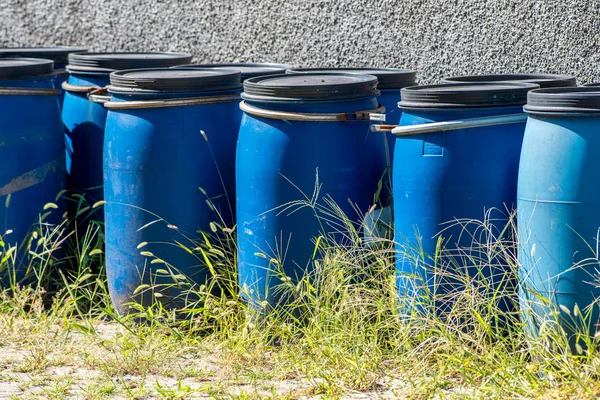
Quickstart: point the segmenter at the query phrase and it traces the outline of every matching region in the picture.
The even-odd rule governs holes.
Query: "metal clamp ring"
[[[30,96],[56,96],[60,94],[60,90],[51,88],[20,88],[4,87],[0,87],[0,95]]]
[[[63,91],[64,90],[69,92],[78,93],[86,93],[84,94],[90,93],[96,90],[102,89],[101,87],[97,86],[81,86],[69,84],[66,80],[62,84]]]
[[[111,110],[141,109],[154,108],[173,107],[208,104],[213,104],[239,101],[241,95],[237,94],[233,94],[229,95],[209,96],[204,97],[184,98],[168,99],[156,100],[124,101],[120,102],[110,101],[104,103],[105,107]]]
[[[373,110],[359,111],[352,113],[306,113],[290,112],[267,110],[248,105],[244,100],[239,104],[242,111],[255,116],[271,119],[317,122],[334,122],[357,121],[368,121],[370,118],[370,114],[377,113],[381,113],[385,112],[385,107],[380,105],[378,108]]]

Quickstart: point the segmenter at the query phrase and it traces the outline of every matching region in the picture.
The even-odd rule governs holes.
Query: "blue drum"
[[[526,118],[522,108],[528,91],[539,87],[528,83],[484,83],[480,84],[448,84],[403,88],[400,105],[403,111],[400,128],[393,130],[397,134],[393,178],[399,298],[411,308],[430,308],[439,313],[449,310],[469,278],[474,289],[484,291],[486,296],[497,296],[498,306],[507,311],[514,311],[516,302],[516,279],[506,259],[498,259],[496,252],[486,260],[486,243],[502,236],[511,212],[515,206],[519,159]],[[489,220],[486,230],[474,221]]]
[[[65,68],[68,61],[68,55],[71,53],[86,52],[88,49],[81,47],[72,47],[61,46],[57,47],[30,47],[8,48],[0,48],[0,57],[21,57],[47,59],[54,61],[54,70],[56,75],[55,82],[55,87],[60,90],[59,101],[62,106],[64,94],[64,90],[62,90],[62,83],[67,80],[68,74]]]
[[[0,147],[0,213],[2,221],[2,241],[5,247],[2,251],[7,251],[9,246],[19,246],[19,254],[16,258],[15,275],[6,276],[12,271],[2,271],[2,280],[5,284],[9,278],[12,283],[23,283],[28,271],[27,252],[26,248],[29,235],[33,230],[39,230],[40,214],[45,213],[44,206],[48,203],[56,203],[56,197],[64,187],[65,179],[65,156],[62,124],[60,120],[59,91],[54,88],[53,62],[49,60],[22,58],[2,58],[0,62],[0,108],[1,112]],[[59,209],[52,213],[58,223],[62,213]],[[44,223],[51,222],[46,219]]]
[[[286,304],[289,292],[281,291],[279,286],[284,278],[295,282],[313,271],[314,259],[321,256],[315,242],[343,242],[348,228],[340,219],[340,212],[357,225],[360,221],[360,215],[371,207],[382,171],[373,160],[384,158],[385,136],[370,132],[369,113],[382,111],[378,109],[377,78],[369,75],[312,73],[265,76],[245,80],[242,106],[243,115],[237,149],[236,168],[239,284],[242,296],[254,307],[264,309]],[[339,211],[333,210],[332,203],[338,204]]]
[[[600,228],[600,135],[600,94],[595,87],[578,88],[549,88],[530,92],[525,110],[529,115],[521,154],[518,187],[518,204],[520,302],[523,317],[532,335],[542,337],[549,332],[565,331],[573,353],[578,353],[588,345],[600,331],[598,268],[598,244]]]
[[[149,290],[135,291],[142,285],[151,285],[166,308],[182,307],[186,293],[180,288],[183,283],[173,276],[184,275],[186,282],[202,285],[219,273],[206,263],[199,252],[194,253],[189,250],[198,247],[191,240],[212,235],[211,224],[231,226],[233,219],[234,161],[239,125],[231,116],[238,112],[241,88],[240,72],[231,70],[162,68],[127,70],[111,73],[110,101],[103,104],[108,110],[104,140],[104,173],[106,264],[109,291],[114,305],[121,315],[129,312],[128,303],[135,301],[147,306],[155,299]]]
[[[103,199],[102,188],[103,181],[102,160],[102,153],[104,133],[107,111],[100,103],[107,98],[95,96],[96,102],[91,101],[88,97],[89,93],[104,94],[105,88],[109,83],[109,75],[112,71],[137,68],[167,67],[191,62],[191,55],[186,53],[78,53],[69,55],[69,79],[62,85],[66,92],[63,104],[62,119],[66,129],[68,189],[83,196],[90,205]],[[75,213],[81,204],[72,204],[71,213]]]

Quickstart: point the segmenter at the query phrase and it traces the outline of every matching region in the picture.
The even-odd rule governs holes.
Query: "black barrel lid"
[[[553,87],[569,87],[576,86],[576,78],[569,75],[545,74],[492,74],[488,75],[473,75],[450,77],[442,79],[441,83],[474,83],[497,82],[517,82],[538,84],[540,88]]]
[[[401,96],[400,107],[428,108],[463,108],[523,105],[527,102],[527,93],[531,90],[539,88],[539,85],[530,83],[500,82],[484,83],[444,84],[421,86],[415,86],[401,89]]]
[[[228,63],[224,64],[188,64],[179,67],[184,68],[204,68],[227,69],[233,69],[241,72],[241,80],[244,81],[249,78],[267,75],[282,74],[293,66],[292,65],[271,63]]]
[[[270,102],[277,101],[319,101],[352,99],[378,95],[377,84],[377,77],[370,75],[366,75],[339,73],[332,74],[310,73],[306,74],[284,74],[256,77],[245,80],[242,96],[245,100]]]
[[[123,89],[132,90],[138,90],[164,92],[194,92],[228,90],[231,89],[241,88],[240,76],[240,72],[235,70],[215,69],[152,68],[153,69],[136,69],[116,71],[110,74],[111,90],[123,91]]]
[[[26,47],[4,48],[0,48],[0,57],[5,58],[5,57],[14,58],[22,57],[31,58],[40,58],[53,60],[55,64],[66,64],[68,61],[68,55],[71,53],[82,52],[86,52],[87,48],[75,47],[57,46],[59,47]]]
[[[355,68],[351,67],[335,68],[329,68],[294,68],[286,71],[291,74],[296,73],[349,73],[366,74],[376,76],[378,79],[378,89],[400,89],[404,87],[412,86],[416,85],[416,72],[408,69],[390,68]]]
[[[51,60],[32,58],[0,58],[0,79],[5,80],[12,80],[26,78],[42,77],[45,76],[53,75],[53,70],[54,62]]]
[[[549,88],[534,90],[528,93],[528,101],[524,108],[526,111],[537,112],[563,112],[586,113],[600,113],[600,88],[596,87],[565,87],[563,88]]]
[[[116,53],[77,53],[69,54],[69,63],[67,67],[69,71],[94,72],[110,72],[118,70],[146,68],[166,68],[177,65],[189,63],[193,57],[188,53],[164,52],[118,52]]]

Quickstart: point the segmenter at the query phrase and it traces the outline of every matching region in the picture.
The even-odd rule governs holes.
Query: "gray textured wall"
[[[443,76],[454,74],[516,72],[574,73],[582,84],[600,79],[600,0],[257,0],[0,0],[0,45],[85,45],[94,50],[188,50],[201,62],[254,61],[284,62],[306,66],[356,66],[405,67],[419,70],[420,82],[433,82]]]

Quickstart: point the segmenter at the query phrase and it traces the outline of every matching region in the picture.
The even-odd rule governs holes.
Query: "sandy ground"
[[[122,342],[123,329],[114,324],[104,323],[96,327],[98,333],[90,335],[76,333],[63,337],[51,332],[46,335],[32,335],[30,339],[17,344],[9,340],[0,347],[0,399],[22,398],[49,399],[256,399],[264,398],[279,399],[339,398],[344,399],[393,399],[404,398],[406,383],[399,381],[382,382],[382,391],[360,392],[333,392],[319,380],[287,379],[269,379],[268,371],[263,374],[222,359],[218,352],[213,349],[169,349]]]

